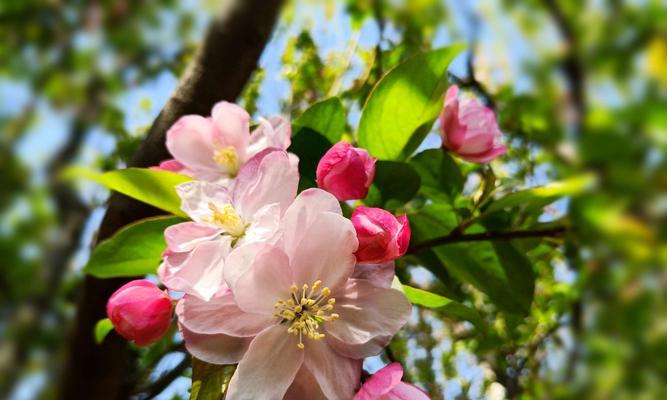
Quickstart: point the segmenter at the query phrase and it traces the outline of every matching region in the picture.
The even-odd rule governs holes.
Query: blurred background
[[[501,312],[481,293],[464,282],[436,280],[428,265],[401,264],[402,279],[443,292],[478,309],[493,331],[484,339],[470,332],[469,325],[444,318],[435,311],[416,310],[410,323],[391,344],[392,355],[405,363],[407,379],[427,390],[433,399],[525,398],[667,399],[667,69],[667,3],[662,0],[522,0],[451,1],[429,0],[377,0],[287,1],[257,66],[238,101],[256,118],[278,114],[295,117],[315,101],[337,94],[343,99],[348,115],[348,132],[354,132],[365,97],[379,78],[395,65],[418,52],[462,41],[468,47],[450,66],[450,81],[473,92],[496,110],[511,151],[493,164],[499,191],[543,185],[587,172],[596,176],[596,189],[555,203],[539,213],[540,222],[565,221],[573,228],[566,240],[532,250],[531,258],[537,279],[530,314],[522,319]],[[67,351],[85,264],[104,213],[108,191],[84,180],[73,185],[62,181],[59,174],[71,164],[104,171],[124,167],[167,100],[202,39],[212,16],[220,12],[220,2],[209,0],[110,1],[8,0],[0,4],[0,399],[54,398]],[[139,357],[134,370],[138,398],[188,399],[189,369],[177,338],[133,353]],[[440,140],[434,129],[420,149],[440,147]],[[386,358],[366,362],[369,372],[377,370]],[[465,187],[475,187],[474,173]]]

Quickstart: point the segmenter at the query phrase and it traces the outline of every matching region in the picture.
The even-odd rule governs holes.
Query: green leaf
[[[376,163],[376,173],[371,191],[367,199],[366,203],[381,206],[385,206],[389,200],[395,200],[401,205],[406,203],[412,199],[418,191],[420,186],[420,177],[410,165],[406,163],[397,161],[383,161],[381,160]]]
[[[236,367],[235,365],[218,365],[210,364],[193,357],[192,360],[192,383],[190,395],[190,400],[219,400],[223,399],[229,383]]]
[[[384,160],[404,160],[412,153],[430,130],[443,105],[443,97],[447,84],[447,68],[454,57],[464,48],[460,45],[454,45],[414,56],[390,71],[383,77],[370,94],[363,109],[358,132],[359,144],[370,151],[372,155]]]
[[[330,143],[335,143],[339,141],[345,129],[346,119],[345,111],[343,105],[338,97],[331,97],[314,104],[293,121],[294,129],[293,136],[296,136],[305,128],[313,130],[328,139]]]
[[[403,285],[403,289],[409,301],[414,304],[436,310],[451,318],[462,319],[467,321],[473,324],[477,330],[483,333],[486,331],[486,326],[483,320],[477,311],[460,303],[442,296],[420,289],[405,285]]]
[[[299,183],[299,191],[311,187],[316,187],[316,171],[318,163],[324,154],[330,149],[332,145],[327,138],[313,130],[307,128],[301,129],[297,135],[293,137],[289,151],[295,154],[299,157],[299,171],[301,177]]]
[[[161,255],[167,246],[164,237],[164,231],[167,227],[184,221],[182,218],[170,216],[161,216],[142,220],[121,229],[115,235],[99,244],[93,251],[84,272],[99,278],[104,278],[138,276],[155,273],[161,259]]]
[[[589,174],[581,175],[559,182],[554,182],[544,186],[519,191],[511,193],[500,199],[493,202],[484,212],[484,214],[489,214],[503,209],[521,206],[537,210],[565,196],[571,196],[579,194],[591,188],[595,182],[594,176]]]
[[[452,204],[456,198],[462,191],[464,183],[464,179],[458,166],[449,154],[441,149],[429,149],[421,152],[410,159],[409,163],[419,175],[421,179],[421,191],[423,195],[434,200],[446,200]]]
[[[506,268],[510,261],[502,260],[496,253],[492,244],[488,242],[473,242],[469,243],[456,243],[438,247],[434,251],[451,273],[460,280],[471,284],[488,295],[491,301],[500,308],[511,313],[524,315],[528,313],[532,302],[533,292],[527,289],[528,285],[523,280],[519,282],[513,279],[516,275],[515,270]],[[532,273],[525,278],[533,280]],[[520,264],[516,269],[522,269]]]
[[[111,322],[107,317],[98,321],[95,326],[94,331],[95,341],[97,344],[101,344],[110,331],[113,330],[113,326]]]
[[[63,176],[67,179],[82,177],[97,181],[108,188],[178,216],[187,217],[180,207],[181,201],[175,190],[176,185],[195,179],[187,176],[166,171],[138,168],[130,168],[101,173],[81,168],[69,168]]]

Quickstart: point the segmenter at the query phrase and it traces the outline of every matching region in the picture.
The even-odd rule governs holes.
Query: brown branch
[[[201,48],[185,75],[150,129],[146,138],[129,164],[138,168],[154,165],[169,157],[164,143],[166,130],[181,116],[187,114],[207,115],[216,102],[222,100],[235,101],[255,67],[263,49],[270,36],[282,5],[282,0],[230,0],[223,3],[223,9],[208,29]],[[59,394],[59,398],[66,399],[84,398],[100,400],[127,398],[135,385],[129,377],[134,367],[134,361],[126,343],[116,335],[110,335],[101,346],[93,341],[93,329],[96,321],[104,316],[105,303],[111,293],[127,280],[121,279],[104,280],[86,276],[79,295],[76,320],[69,339]],[[159,214],[158,210],[118,194],[113,194],[110,199],[107,211],[99,231],[98,240],[103,240],[127,224],[143,218]]]
[[[172,369],[170,371],[163,374],[155,381],[139,389],[136,394],[139,399],[146,400],[154,398],[167,388],[172,382],[183,374],[185,370],[189,367],[191,362],[189,354],[184,354],[183,360]]]
[[[456,233],[424,241],[410,246],[408,250],[408,254],[413,254],[422,250],[442,245],[454,243],[481,241],[500,241],[526,238],[549,237],[560,237],[567,231],[567,227],[557,227],[553,228],[518,231],[492,232],[486,232],[470,234],[460,234]]]

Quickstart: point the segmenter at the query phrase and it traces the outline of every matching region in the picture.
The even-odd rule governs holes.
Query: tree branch
[[[460,234],[456,233],[432,239],[412,245],[408,250],[408,254],[413,254],[422,250],[442,245],[454,243],[481,241],[497,241],[518,239],[525,238],[548,237],[561,237],[568,229],[562,226],[553,228],[532,230],[496,232],[486,232],[471,234]]]
[[[163,374],[155,381],[141,388],[137,392],[138,398],[142,400],[146,400],[154,398],[167,388],[174,380],[181,376],[186,369],[190,366],[190,356],[186,353],[184,356],[183,360],[168,372]]]
[[[150,129],[146,138],[128,165],[145,168],[170,157],[165,147],[165,132],[181,116],[187,114],[207,115],[216,102],[222,100],[235,101],[253,70],[272,31],[282,5],[282,0],[230,0],[223,3],[223,9],[208,29],[201,48],[181,81]],[[59,399],[87,398],[101,400],[127,398],[135,385],[130,376],[134,363],[126,343],[116,335],[110,335],[101,346],[93,341],[93,329],[97,320],[103,318],[106,299],[127,280],[121,279],[102,280],[87,276],[80,291],[77,307],[77,316],[70,338],[60,388]],[[99,231],[98,240],[106,239],[126,224],[161,213],[158,210],[116,193],[111,196],[107,211]]]

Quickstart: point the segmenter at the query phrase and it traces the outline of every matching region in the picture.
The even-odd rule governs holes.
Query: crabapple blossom
[[[414,385],[401,381],[403,373],[402,367],[399,362],[394,362],[379,370],[364,383],[358,393],[354,396],[354,400],[429,400],[428,395]]]
[[[319,162],[316,171],[317,183],[319,187],[333,194],[340,201],[365,198],[372,183],[375,175],[375,167],[376,159],[371,157],[367,150],[354,147],[348,143],[344,142],[339,142],[332,147],[322,158]]]
[[[408,320],[412,308],[403,292],[388,287],[386,270],[393,276],[393,264],[387,264],[375,280],[368,279],[377,273],[356,265],[355,253],[358,244],[354,227],[350,221],[342,216],[340,205],[334,196],[319,189],[310,189],[301,193],[287,209],[280,223],[280,239],[272,243],[256,243],[234,250],[227,258],[224,276],[227,286],[221,285],[215,296],[208,301],[186,293],[176,309],[187,350],[196,357],[211,363],[240,363],[227,392],[228,399],[260,399],[307,398],[351,399],[359,383],[363,358],[379,354],[393,336]]]
[[[228,186],[237,175],[244,163],[260,152],[269,148],[285,149],[290,146],[291,125],[281,117],[272,117],[267,120],[261,120],[258,127],[250,135],[250,116],[244,109],[235,104],[222,101],[213,106],[211,117],[207,118],[196,115],[187,115],[180,118],[167,132],[166,147],[175,159],[163,162],[156,168],[184,174],[203,180],[222,184]]]
[[[164,261],[158,271],[161,281],[171,290],[187,292],[208,300],[218,291],[223,282],[223,271],[225,260],[232,250],[254,242],[269,243],[275,239],[282,213],[293,200],[296,194],[298,182],[297,157],[278,149],[265,149],[244,164],[230,189],[212,182],[192,181],[178,185],[176,189],[182,201],[181,209],[193,220],[171,226],[165,230],[165,238],[168,246],[163,255]]]
[[[154,283],[144,280],[134,280],[120,287],[108,300],[106,308],[107,315],[119,335],[128,340],[134,341],[139,347],[155,342],[165,334],[170,324],[172,312],[172,301],[165,291],[159,289]]]
[[[483,105],[476,98],[459,100],[458,96],[459,88],[454,84],[447,90],[445,104],[440,117],[440,124],[443,146],[463,159],[467,161],[478,163],[486,163],[506,153],[506,146],[500,142],[502,135],[497,123],[494,111]]]
[[[395,216],[391,213],[380,208],[374,208],[361,206],[356,208],[351,217],[351,220],[355,228],[359,242],[359,247],[356,253],[357,261],[367,263],[381,263],[393,260],[405,254],[407,250],[410,240],[410,226],[406,215]]]

